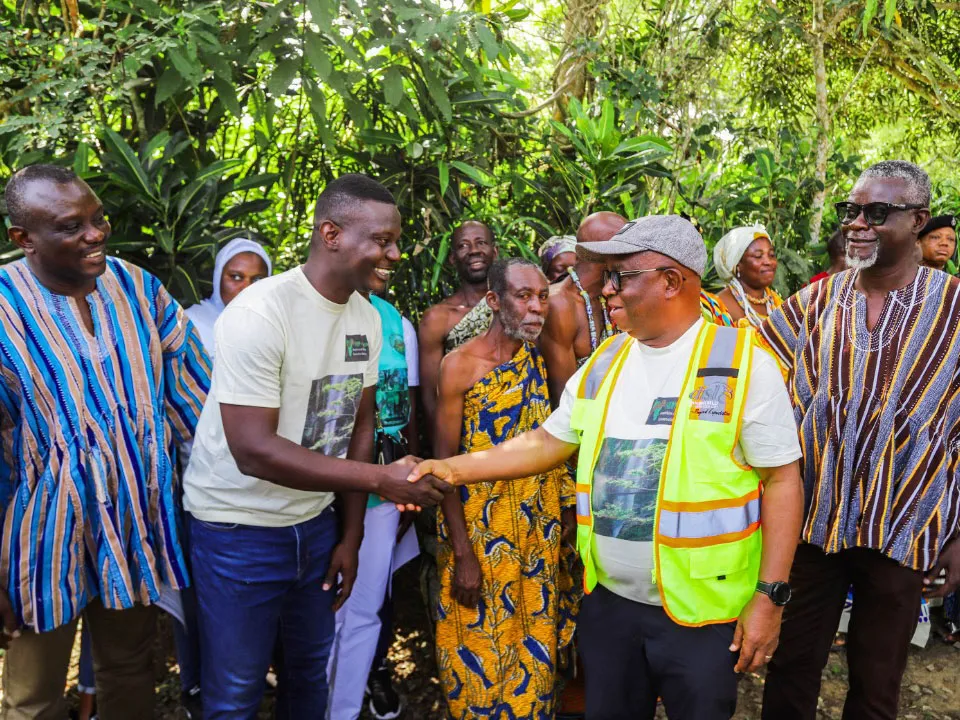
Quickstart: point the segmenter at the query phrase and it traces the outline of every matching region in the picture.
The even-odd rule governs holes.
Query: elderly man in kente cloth
[[[561,557],[561,509],[574,507],[573,480],[563,468],[536,473],[515,482],[481,482],[448,497],[439,520],[438,564],[441,583],[436,634],[438,668],[451,717],[461,720],[480,716],[526,718],[553,717],[557,648],[572,636],[575,593]],[[545,365],[534,343],[541,332],[547,310],[548,282],[539,268],[526,260],[495,261],[489,275],[490,287],[486,300],[494,315],[490,329],[446,356],[441,367],[435,451],[442,457],[485,450],[541,425],[549,413]]]

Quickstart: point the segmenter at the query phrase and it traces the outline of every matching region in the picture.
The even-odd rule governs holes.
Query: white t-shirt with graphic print
[[[334,458],[346,456],[363,388],[377,384],[382,337],[380,316],[369,302],[355,292],[345,305],[335,304],[318,293],[299,267],[258,282],[241,292],[223,311],[214,329],[216,350],[212,386],[196,430],[191,458],[184,479],[184,508],[201,521],[272,527],[290,526],[314,518],[333,501],[333,493],[296,490],[241,473],[226,443],[219,403],[280,409],[277,435]]]
[[[662,604],[653,580],[653,529],[661,469],[676,405],[703,320],[698,320],[686,333],[666,348],[652,348],[633,339],[608,407],[605,435],[592,480],[592,501],[598,581],[608,589],[630,600],[655,605]],[[739,444],[735,451],[737,459],[754,467],[775,467],[789,464],[801,456],[794,416],[789,397],[776,361],[766,351],[754,349]],[[578,435],[570,426],[571,411],[584,369],[580,369],[566,384],[559,407],[542,426],[551,434],[564,442],[579,443]]]

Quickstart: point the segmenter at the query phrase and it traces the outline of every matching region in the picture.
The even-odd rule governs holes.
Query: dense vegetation
[[[114,228],[113,250],[153,270],[186,303],[207,292],[217,242],[250,231],[270,245],[282,269],[304,258],[314,198],[329,179],[349,170],[369,173],[391,187],[405,220],[404,260],[393,288],[402,309],[415,315],[451,281],[445,261],[451,228],[460,218],[481,218],[493,224],[505,252],[531,254],[546,235],[572,231],[586,212],[611,208],[631,217],[648,212],[685,212],[696,219],[710,245],[734,224],[760,220],[770,229],[781,253],[780,290],[795,289],[822,260],[823,241],[836,224],[831,202],[843,198],[858,170],[875,159],[899,157],[922,163],[935,179],[934,211],[960,211],[960,182],[953,174],[960,136],[960,3],[923,0],[535,0],[384,0],[362,3],[356,0],[0,0],[0,183],[16,168],[42,159],[71,164],[100,192]],[[0,260],[16,258],[16,250],[5,244]]]

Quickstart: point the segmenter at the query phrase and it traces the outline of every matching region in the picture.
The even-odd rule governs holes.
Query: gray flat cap
[[[587,261],[601,261],[605,256],[633,254],[644,251],[652,251],[668,257],[695,272],[702,277],[706,266],[707,254],[703,239],[691,222],[677,215],[653,215],[639,218],[628,223],[615,235],[607,241],[583,243],[577,243],[577,255]]]

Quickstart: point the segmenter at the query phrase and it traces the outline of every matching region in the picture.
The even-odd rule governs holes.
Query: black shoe
[[[376,720],[393,720],[399,717],[404,707],[404,702],[392,686],[390,672],[388,668],[382,666],[376,670],[372,671],[368,677],[367,692],[370,698],[368,706],[371,713]]]
[[[181,692],[181,708],[187,720],[202,720],[203,716],[202,705],[201,690],[199,686],[195,686],[189,690]]]

